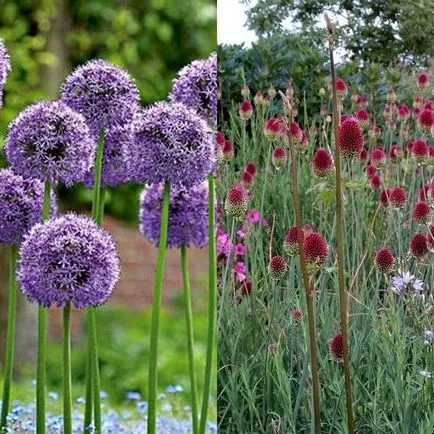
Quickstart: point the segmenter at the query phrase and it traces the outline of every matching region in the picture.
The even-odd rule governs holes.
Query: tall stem
[[[71,344],[70,327],[71,303],[68,301],[64,308],[63,315],[63,412],[64,434],[72,434],[72,391],[71,368]]]
[[[93,408],[95,423],[95,434],[101,434],[101,415],[100,392],[100,379],[98,353],[96,321],[96,309],[90,306],[87,310],[87,315],[89,339],[89,358],[87,363],[86,382],[86,393],[84,430],[87,430],[92,421],[92,406]],[[92,208],[92,217],[98,225],[101,225],[103,214],[103,208],[101,190],[101,175],[102,171],[105,130],[101,129],[99,135],[96,154]]]
[[[194,336],[193,325],[192,302],[188,265],[187,248],[183,245],[181,248],[181,263],[183,279],[184,293],[184,303],[186,323],[187,337],[188,348],[189,368],[191,390],[192,416],[193,434],[198,434],[198,408],[197,387],[194,363]]]
[[[208,177],[209,196],[208,213],[208,223],[209,239],[208,243],[209,255],[209,284],[208,329],[208,335],[205,374],[205,381],[203,394],[199,433],[205,434],[210,394],[213,365],[213,357],[215,345],[216,333],[217,291],[217,261],[216,257],[215,208],[216,193],[215,192],[215,176],[212,172]]]
[[[38,312],[38,336],[37,359],[36,397],[36,434],[45,434],[45,406],[46,362],[46,340],[47,318],[47,312],[45,307],[39,305]],[[44,194],[43,213],[42,218],[43,222],[47,221],[50,216],[50,202],[51,190],[50,181],[45,182]]]
[[[156,416],[157,394],[158,381],[157,378],[157,364],[158,344],[162,290],[166,254],[169,211],[170,195],[170,183],[166,181],[164,188],[161,213],[160,236],[159,241],[157,262],[155,276],[153,295],[152,315],[151,324],[151,331],[149,371],[148,409],[148,425],[147,430],[148,434],[156,434]]]
[[[0,423],[0,433],[5,431],[7,423],[7,416],[9,412],[11,384],[13,371],[14,359],[15,332],[16,322],[16,279],[15,275],[18,245],[11,245],[10,250],[9,283],[8,315],[7,326],[6,351],[4,374],[4,380],[2,400],[2,409]]]
[[[303,246],[302,223],[301,211],[298,186],[297,163],[297,154],[290,134],[288,133],[289,144],[291,159],[291,170],[293,189],[293,199],[298,239],[300,263],[301,272],[304,286],[307,307],[308,319],[310,354],[312,377],[312,394],[314,417],[314,433],[321,434],[320,405],[320,385],[318,371],[317,349],[316,336],[315,314],[314,303],[315,291],[313,286],[313,282],[309,282],[309,276]],[[289,117],[289,126],[292,122],[292,110],[288,101]]]
[[[340,316],[341,328],[343,339],[343,354],[345,385],[346,405],[348,432],[350,434],[354,434],[354,426],[352,406],[351,380],[350,371],[349,349],[348,340],[348,299],[345,288],[344,265],[343,234],[342,199],[341,174],[341,157],[338,144],[339,115],[336,88],[336,75],[334,62],[333,43],[333,27],[328,19],[330,67],[331,68],[332,88],[333,122],[335,149],[336,196],[336,229],[337,249],[338,277],[340,308]]]

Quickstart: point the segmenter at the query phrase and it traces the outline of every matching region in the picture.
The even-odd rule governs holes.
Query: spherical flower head
[[[289,136],[292,140],[292,142],[296,147],[300,147],[302,143],[303,139],[303,132],[298,123],[294,121],[289,125],[289,129],[288,132]]]
[[[132,146],[132,134],[131,125],[124,125],[126,126],[116,127],[105,130],[105,134],[103,152],[103,159],[101,175],[101,185],[113,187],[129,181],[133,176],[131,169],[130,151]],[[89,188],[93,187],[95,173],[94,169],[87,173],[84,182]]]
[[[348,89],[346,84],[344,80],[342,79],[337,79],[335,83],[336,91],[338,98],[342,98],[346,96],[348,92]]]
[[[362,130],[357,119],[355,118],[347,118],[339,127],[338,141],[339,145],[339,149],[341,153],[344,157],[350,158],[354,158],[360,154],[364,147],[364,139]]]
[[[192,247],[190,246],[203,247],[208,241],[208,190],[207,183],[203,183],[188,189],[183,189],[176,187],[171,188],[169,206],[168,234],[167,245],[170,248]],[[140,232],[154,245],[158,248],[160,236],[161,214],[164,186],[163,184],[153,184],[143,190],[140,201]]]
[[[366,168],[366,175],[368,179],[373,179],[371,178],[377,174],[377,170],[376,169],[373,165],[369,164]]]
[[[279,120],[276,118],[271,118],[266,121],[264,128],[264,134],[267,139],[271,141],[277,140],[276,139],[281,131],[281,126]]]
[[[247,171],[244,171],[242,176],[241,181],[243,185],[246,189],[250,189],[253,185],[254,181],[254,178],[252,174]]]
[[[239,109],[239,115],[241,119],[241,120],[246,121],[250,119],[253,113],[253,107],[250,101],[246,99],[240,104]]]
[[[285,275],[287,271],[288,267],[288,265],[286,261],[280,256],[275,256],[273,257],[272,257],[268,265],[268,273],[271,279],[276,280],[281,280]]]
[[[415,222],[421,225],[426,225],[430,223],[433,216],[433,211],[430,205],[429,205],[425,202],[419,202],[417,203],[416,203],[413,209],[413,218]]]
[[[417,123],[418,127],[422,133],[427,135],[430,134],[432,128],[434,124],[434,113],[431,109],[425,108],[419,114],[417,118]]]
[[[403,156],[403,152],[401,147],[398,145],[393,145],[390,150],[390,156],[391,160],[393,163],[397,163]]]
[[[365,109],[361,109],[356,112],[356,117],[358,120],[362,128],[368,128],[370,123],[369,115],[367,111]]]
[[[428,145],[426,141],[421,139],[417,139],[419,140],[414,141],[412,148],[412,153],[413,157],[417,163],[421,164],[425,164],[428,161],[429,157],[429,149]]]
[[[240,185],[236,184],[229,189],[225,202],[225,212],[229,215],[235,218],[240,220],[244,218],[248,208],[247,199],[247,195],[244,189]]]
[[[62,307],[69,301],[77,308],[100,305],[106,302],[110,296],[119,278],[119,259],[113,239],[104,229],[100,227],[90,218],[70,213],[51,219],[47,223],[34,226],[24,240],[20,248],[20,258],[17,274],[22,292],[32,301],[46,307],[55,306]]]
[[[360,152],[359,157],[360,161],[364,163],[368,161],[369,157],[369,152],[365,148]]]
[[[3,89],[6,82],[7,76],[11,70],[10,58],[6,49],[3,39],[0,38],[0,109],[3,105]]]
[[[418,75],[417,79],[416,84],[418,88],[423,89],[427,88],[429,85],[429,76],[426,72],[422,72]]]
[[[75,111],[82,114],[85,118],[93,134],[97,134],[101,128],[110,128],[130,123],[138,107],[139,99],[139,94],[134,81],[126,71],[101,59],[94,59],[75,69],[61,86],[61,100]]]
[[[279,147],[274,148],[272,154],[272,162],[275,168],[278,170],[286,165],[287,161],[287,154],[285,148],[279,146]]]
[[[343,363],[344,346],[343,341],[343,334],[339,332],[340,333],[336,333],[332,339],[329,344],[329,353],[332,358],[337,362],[339,363]]]
[[[395,263],[395,259],[390,249],[384,247],[377,251],[376,255],[375,256],[375,265],[377,269],[380,273],[385,273],[383,274],[389,273],[394,269]]]
[[[299,309],[293,309],[291,313],[291,315],[292,319],[295,324],[300,324],[303,318],[303,314],[301,310]]]
[[[246,164],[245,171],[249,173],[254,177],[256,174],[257,170],[256,166],[254,162],[250,162]]]
[[[327,149],[323,148],[318,148],[315,152],[312,161],[312,169],[315,175],[319,177],[326,177],[329,173],[333,171],[334,165],[333,159],[330,153]]]
[[[379,175],[377,174],[376,174],[370,179],[371,187],[376,190],[380,188],[381,183],[381,179]]]
[[[380,194],[380,203],[384,206],[386,207],[390,205],[390,198],[391,192],[394,190],[391,188],[386,188],[382,190]]]
[[[24,235],[28,233],[32,226],[41,221],[43,204],[44,188],[43,184],[40,180],[34,179],[27,179],[15,174],[10,169],[0,169],[0,244],[14,244],[19,245]]]
[[[202,182],[209,173],[214,170],[215,160],[215,138],[207,122],[192,110],[180,103],[166,102],[159,102],[142,111],[137,112],[132,123],[133,144],[130,153],[132,170],[137,181],[141,182],[156,183],[168,181],[174,185],[180,185],[187,188]]]
[[[299,254],[298,231],[297,226],[293,224],[288,230],[285,236],[285,238],[283,244],[283,248],[284,252],[290,256],[294,256]],[[302,229],[301,233],[302,241],[303,243],[305,233]]]
[[[409,119],[410,115],[410,111],[406,104],[400,104],[397,109],[397,115],[398,119],[402,122],[406,122]]]
[[[82,115],[74,111],[60,101],[52,102],[39,102],[26,108],[10,125],[5,145],[5,151],[9,164],[14,172],[27,177],[30,176],[45,181],[56,182],[60,181],[69,186],[76,182],[82,181],[94,162],[96,144]]]
[[[428,247],[427,238],[425,234],[421,233],[417,233],[411,238],[410,242],[409,251],[410,249],[410,254],[417,259],[422,259],[429,252]]]
[[[396,187],[390,190],[389,200],[391,205],[395,208],[400,209],[398,208],[403,208],[407,203],[407,196],[404,189],[401,187]]]
[[[319,234],[313,232],[305,236],[303,243],[303,249],[306,260],[308,263],[317,265],[322,266],[326,262],[328,255],[328,246],[326,242],[323,237]]]
[[[177,77],[174,81],[172,90],[169,97],[171,101],[176,102],[183,103],[194,110],[209,122],[216,126],[217,122],[217,55],[214,51],[208,59],[202,59],[194,61],[180,70]]]

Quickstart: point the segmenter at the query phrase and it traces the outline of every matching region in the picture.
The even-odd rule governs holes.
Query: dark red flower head
[[[242,296],[247,296],[251,294],[252,288],[252,282],[253,281],[247,280],[240,286],[239,291]]]
[[[419,88],[427,88],[429,85],[429,76],[426,72],[422,72],[418,75],[417,80],[417,82],[416,83]]]
[[[397,162],[403,156],[403,152],[401,147],[398,145],[393,145],[390,150],[390,155],[391,159],[393,162]]]
[[[431,129],[434,124],[434,113],[431,109],[425,108],[419,114],[417,120],[417,124],[420,130],[425,134],[429,134],[431,131]]]
[[[390,188],[386,188],[382,190],[380,194],[380,201],[383,206],[389,206],[390,204],[390,196],[392,189]]]
[[[299,146],[302,142],[303,138],[303,132],[298,123],[294,121],[290,124],[289,129],[289,135],[291,138],[295,146]]]
[[[365,148],[360,152],[359,157],[360,161],[365,162],[369,159],[369,153]]]
[[[428,145],[426,141],[421,139],[417,140],[413,142],[412,150],[412,154],[416,162],[423,164],[426,163],[429,157],[429,149]]]
[[[343,342],[343,335],[341,332],[337,332],[332,339],[329,344],[329,352],[332,358],[337,362],[342,363],[343,361],[343,355],[344,351]]]
[[[364,109],[361,109],[356,112],[356,117],[358,120],[362,128],[366,128],[368,127],[370,123],[369,116],[368,112]]]
[[[288,229],[283,244],[283,248],[286,254],[293,256],[299,254],[298,234],[297,227],[295,224]],[[304,233],[302,230],[301,235],[303,241],[304,237]]]
[[[328,246],[326,242],[323,237],[319,234],[313,232],[305,236],[303,244],[303,249],[305,257],[307,262],[318,265],[322,265],[326,262],[328,255]]]
[[[255,176],[257,171],[256,166],[254,162],[250,162],[246,164],[245,171],[249,172],[252,176]]]
[[[332,157],[330,153],[327,149],[323,148],[318,148],[315,152],[312,161],[312,169],[315,174],[320,177],[324,177],[328,175],[333,169],[334,165]]]
[[[234,155],[234,148],[233,143],[229,140],[225,140],[224,144],[222,148],[222,152],[225,159],[228,160],[232,159]]]
[[[217,131],[217,145],[221,145],[220,146],[224,145],[225,141],[225,137],[223,133],[221,131]]]
[[[340,151],[344,157],[353,158],[359,155],[364,147],[364,139],[362,130],[356,118],[347,118],[339,127],[338,142]]]
[[[395,259],[390,249],[388,248],[380,248],[382,249],[378,250],[375,256],[375,265],[378,271],[382,273],[388,273],[392,271],[395,265]]]
[[[268,266],[268,272],[270,277],[274,280],[279,280],[283,278],[286,273],[288,265],[286,261],[280,256],[275,256],[271,258],[271,259]]]
[[[227,195],[225,202],[225,209],[226,213],[238,219],[242,219],[245,215],[247,210],[247,196],[245,190],[238,184],[234,184],[230,189]]]
[[[272,157],[272,162],[276,169],[280,169],[282,167],[286,165],[287,159],[287,154],[285,148],[281,147],[277,147],[273,150]]]
[[[401,208],[405,206],[407,202],[407,196],[404,189],[401,187],[396,187],[392,189],[391,188],[389,199],[390,204],[394,207],[397,208]]]
[[[377,174],[375,174],[371,179],[371,187],[375,189],[379,189],[381,184],[381,179],[379,175]]]
[[[299,309],[293,309],[291,313],[292,319],[295,324],[299,324],[302,320],[303,316],[302,311]]]
[[[254,181],[254,177],[249,172],[245,171],[244,172],[242,176],[242,182],[245,187],[248,188],[252,186]]]
[[[253,107],[250,101],[249,100],[245,100],[240,104],[239,109],[239,114],[241,119],[244,120],[249,120],[253,113]]]
[[[409,245],[410,254],[416,258],[416,259],[420,259],[424,257],[428,252],[428,248],[427,237],[422,233],[416,233],[412,238],[410,241],[410,247]]]
[[[403,122],[407,121],[409,119],[410,115],[410,111],[406,104],[400,104],[397,109],[397,115],[399,120]]]
[[[343,79],[337,79],[335,83],[337,95],[340,99],[341,98],[347,95],[348,91],[346,84]]]
[[[382,148],[375,148],[371,153],[371,164],[377,169],[382,169],[386,166],[386,162],[387,158],[386,154]]]
[[[418,224],[425,225],[429,224],[432,218],[433,214],[432,208],[425,202],[419,202],[417,203],[416,203],[413,209],[413,217],[414,221],[418,223]]]
[[[370,164],[366,167],[366,176],[370,179],[375,175],[377,174],[377,169],[376,171],[375,167]]]
[[[264,129],[264,133],[265,137],[272,141],[275,140],[281,131],[281,126],[280,121],[276,118],[269,118],[265,124]]]

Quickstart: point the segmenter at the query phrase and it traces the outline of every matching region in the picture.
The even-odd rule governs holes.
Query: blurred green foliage
[[[0,113],[0,135],[2,142],[9,122],[27,105],[39,99],[58,97],[58,87],[72,68],[90,59],[100,57],[127,69],[137,82],[144,105],[166,98],[177,71],[193,59],[207,56],[216,48],[216,0],[185,0],[181,2],[174,0],[31,0],[9,1],[1,1],[0,36],[4,39],[10,55],[13,69],[6,82],[4,107]],[[128,221],[137,220],[137,198],[139,186],[131,185],[112,190],[107,205],[108,212]],[[88,206],[89,194],[80,186],[71,191],[61,190],[61,196],[68,201],[68,208],[80,208]]]

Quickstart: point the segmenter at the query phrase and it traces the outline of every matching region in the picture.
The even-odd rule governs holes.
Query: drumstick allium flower
[[[360,154],[364,147],[364,141],[363,132],[361,128],[357,119],[351,117],[343,121],[339,127],[338,142],[339,149],[343,157],[354,158]]]
[[[46,223],[34,226],[25,238],[20,248],[20,258],[17,276],[23,293],[32,301],[46,307],[56,306],[63,307],[70,301],[77,308],[100,305],[106,302],[110,296],[119,278],[119,260],[114,241],[108,232],[99,226],[89,217],[69,213],[50,220]]]
[[[410,247],[409,245],[410,254],[417,259],[420,259],[424,257],[428,252],[428,247],[427,238],[425,234],[419,232],[414,235],[413,236],[410,241]]]
[[[208,59],[202,59],[194,61],[180,70],[177,77],[173,82],[173,87],[169,97],[170,101],[182,103],[194,110],[207,121],[211,122],[215,125],[217,122],[217,53],[212,53]]]
[[[116,126],[121,126],[130,122],[138,107],[139,99],[139,93],[134,81],[126,71],[101,59],[94,59],[78,67],[69,75],[61,86],[61,100],[75,111],[82,114],[85,118],[93,134],[98,135],[100,129],[112,128]]]
[[[3,41],[0,37],[0,108],[2,107],[3,103],[3,89],[6,82],[6,79],[8,74],[11,70],[11,68],[10,59]]]
[[[395,265],[395,259],[392,252],[389,248],[384,247],[378,250],[375,256],[375,265],[378,271],[382,273],[388,273],[392,271]]]
[[[182,246],[191,247],[189,246],[202,247],[208,242],[208,187],[206,183],[204,183],[187,190],[173,187],[170,194],[167,247],[172,248],[181,248]],[[160,235],[161,212],[163,189],[163,184],[154,184],[144,189],[141,195],[140,216],[140,231],[153,245],[158,246]]]
[[[342,363],[343,361],[343,337],[342,333],[338,332],[340,333],[336,333],[332,339],[329,344],[329,352],[332,358],[337,362]]]
[[[142,111],[137,112],[132,123],[133,142],[130,150],[131,166],[135,179],[140,182],[157,183],[168,181],[174,186],[178,185],[189,188],[201,182],[214,170],[216,155],[215,137],[206,121],[200,117],[197,113],[183,104],[170,102],[159,102]]]
[[[327,149],[323,148],[318,148],[315,152],[312,161],[312,169],[315,175],[319,177],[326,177],[332,170],[333,172],[334,164],[333,159],[330,153]]]
[[[74,111],[60,101],[40,102],[29,106],[15,118],[10,125],[5,145],[5,153],[12,170],[16,173],[27,177],[30,176],[45,181],[56,182],[60,181],[69,186],[84,179],[85,175],[92,167],[96,148],[96,144],[82,115]]]

